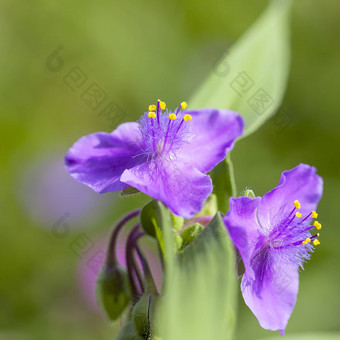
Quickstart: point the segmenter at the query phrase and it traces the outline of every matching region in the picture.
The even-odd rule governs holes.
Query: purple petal
[[[242,135],[244,123],[241,116],[232,111],[224,110],[220,110],[209,108],[193,111],[187,111],[192,117],[191,121],[193,137],[190,143],[184,145],[180,152],[183,158],[190,160],[191,165],[195,167],[204,173],[206,173],[213,169],[216,165],[224,159],[229,151],[233,148],[233,144],[236,138]]]
[[[280,330],[280,333],[284,332],[286,326],[296,302],[299,285],[298,269],[292,266],[280,266],[276,272],[268,270],[261,270],[262,275],[261,277],[257,276],[255,280],[250,279],[244,274],[241,285],[241,289],[245,302],[255,315],[263,328],[271,330]],[[264,262],[260,265],[264,266]]]
[[[254,251],[255,246],[260,234],[260,227],[257,221],[256,214],[257,208],[261,201],[260,196],[253,199],[246,197],[232,198],[230,200],[230,205],[228,213],[223,218],[225,224],[228,230],[230,236],[234,244],[240,252],[244,265],[249,277],[253,277],[254,275],[250,263],[250,257]]]
[[[128,185],[120,181],[120,177],[124,170],[134,166],[142,161],[143,156],[140,156],[141,152],[138,146],[141,136],[137,123],[124,123],[111,133],[101,132],[82,137],[72,146],[65,157],[65,162],[66,168],[70,175],[79,182],[86,184],[98,193],[109,192],[126,189]]]
[[[319,201],[322,196],[323,184],[321,177],[316,174],[316,169],[308,165],[301,164],[290,170],[282,172],[282,174],[278,186],[264,195],[258,210],[258,215],[259,221],[264,228],[270,231],[274,224],[273,222],[277,220],[284,215],[292,211],[294,207],[293,202],[297,199],[300,203],[302,208],[298,210],[304,216],[315,210]]]
[[[204,200],[208,197],[212,190],[212,185],[210,177],[203,174],[195,168],[180,161],[178,162],[172,161],[160,160],[147,162],[125,171],[121,177],[121,181],[134,187],[152,197],[160,200],[172,210],[172,212],[185,218],[189,218],[202,209]]]

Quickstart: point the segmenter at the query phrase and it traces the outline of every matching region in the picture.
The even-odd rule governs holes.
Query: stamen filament
[[[176,131],[176,135],[177,134],[183,124],[184,120],[183,118],[179,125]]]
[[[300,225],[312,215],[312,213],[310,213],[297,225]]]
[[[151,118],[151,127],[152,133],[153,147],[153,151],[156,152],[156,147],[155,134],[153,120],[153,118]],[[158,116],[157,117],[158,119]]]
[[[160,111],[160,101],[158,98],[157,105],[157,110],[156,112],[157,116],[157,120],[159,126],[160,124],[160,119],[159,121]]]
[[[169,132],[170,130],[171,123],[173,119],[169,119],[169,120],[166,133],[163,146],[161,153],[164,151],[167,141]]]
[[[293,215],[293,217],[282,227],[281,232],[280,230],[278,234],[271,235],[273,236],[271,237],[275,237],[275,238],[281,235],[286,230],[294,219],[295,217],[295,215]],[[287,219],[295,212],[296,208],[294,207],[288,216]]]

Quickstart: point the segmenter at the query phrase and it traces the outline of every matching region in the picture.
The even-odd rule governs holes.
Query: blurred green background
[[[112,339],[121,322],[110,324],[95,308],[85,292],[83,275],[84,262],[97,247],[97,241],[107,236],[113,223],[127,211],[139,206],[146,199],[138,196],[122,199],[116,194],[95,195],[88,189],[68,178],[63,169],[63,155],[79,137],[97,131],[109,131],[120,122],[135,120],[158,98],[165,100],[170,108],[189,98],[230,45],[250,26],[266,6],[266,1],[211,0],[161,1],[64,1],[21,1],[1,0],[0,5],[0,99],[1,107],[0,130],[1,141],[0,162],[1,187],[0,288],[0,339]],[[285,333],[340,331],[340,314],[339,273],[340,254],[337,242],[340,230],[336,224],[340,189],[339,165],[340,117],[338,113],[340,68],[340,2],[336,0],[299,0],[294,3],[292,15],[292,61],[288,88],[283,107],[293,119],[285,129],[278,130],[273,118],[255,133],[237,144],[232,154],[239,194],[247,187],[262,195],[277,184],[281,172],[303,162],[316,166],[324,181],[324,197],[318,209],[320,220],[324,227],[320,238],[321,244],[301,275],[298,301]],[[236,339],[240,340],[270,337],[274,334],[262,329],[240,296]],[[107,94],[99,107],[87,102],[82,93],[94,83]],[[112,121],[100,112],[112,101],[120,107],[121,119]],[[70,76],[78,80],[70,86]]]

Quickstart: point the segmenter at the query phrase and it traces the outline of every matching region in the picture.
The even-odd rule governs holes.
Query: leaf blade
[[[248,31],[232,46],[230,53],[223,58],[217,67],[222,67],[226,72],[219,72],[216,68],[189,101],[191,107],[197,109],[205,107],[234,110],[243,116],[245,123],[245,131],[241,139],[253,132],[275,113],[281,104],[285,91],[288,75],[290,60],[289,33],[289,17],[291,0],[273,0],[268,8]],[[256,105],[251,100],[261,88],[273,101],[266,111],[261,113],[255,109]],[[243,87],[240,94],[237,81],[234,85],[233,81],[239,77],[241,73],[246,73],[246,77],[239,80],[249,80],[248,86],[253,85],[244,93],[245,88]]]
[[[218,210],[224,213],[228,212],[229,204],[229,198],[237,195],[236,185],[234,175],[233,165],[231,159],[230,152],[226,158],[226,159],[219,163],[211,172],[211,177],[214,185],[213,192],[217,198],[217,202]]]
[[[183,254],[174,262],[171,275],[166,275],[165,292],[165,299],[161,306],[162,324],[162,339],[172,339],[181,340],[193,339],[197,340],[214,339],[231,339],[233,334],[235,317],[236,301],[236,284],[234,251],[228,236],[219,212],[197,238],[188,246]]]

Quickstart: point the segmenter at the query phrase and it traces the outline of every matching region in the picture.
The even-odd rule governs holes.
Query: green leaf
[[[170,212],[161,202],[156,200],[152,200],[143,207],[141,211],[140,217],[141,225],[145,232],[151,236],[156,238],[163,255],[165,254],[165,249],[163,231],[165,229],[171,229],[171,225],[172,225],[170,217]]]
[[[193,339],[197,340],[216,339],[232,339],[235,322],[236,302],[237,295],[234,251],[219,212],[193,242],[189,244],[183,253],[173,261],[171,275],[167,272],[165,279],[165,288],[164,301],[160,307],[162,332],[161,336],[162,340],[184,340]]]
[[[236,196],[236,186],[234,178],[233,164],[231,163],[230,152],[224,161],[221,162],[214,168],[210,174],[214,185],[213,192],[216,195],[217,199],[218,210],[224,213],[228,212],[229,204],[229,198],[232,196]]]
[[[253,132],[261,126],[268,118],[274,114],[281,104],[284,94],[288,77],[290,56],[289,35],[289,16],[291,4],[291,0],[272,0],[268,8],[248,31],[233,45],[229,53],[223,57],[207,79],[190,100],[190,107],[197,109],[207,107],[233,110],[242,115],[245,122],[245,132],[243,137]],[[257,107],[261,93],[268,99],[264,108]]]

